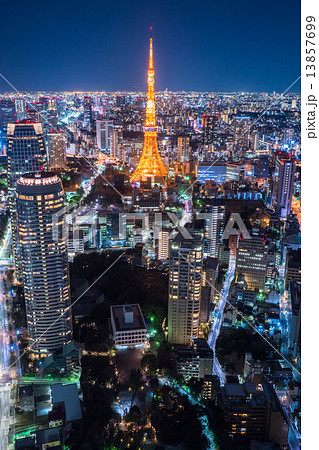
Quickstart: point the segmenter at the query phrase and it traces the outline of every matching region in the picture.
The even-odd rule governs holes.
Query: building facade
[[[295,160],[290,157],[278,155],[275,171],[275,181],[274,186],[275,188],[274,197],[276,204],[276,211],[280,216],[282,218],[286,218],[290,214],[291,210],[291,205],[293,193],[293,188],[295,172]]]
[[[98,149],[105,153],[110,154],[111,148],[111,141],[113,129],[113,122],[109,120],[105,119],[101,119],[96,121],[96,133],[97,145]]]
[[[177,161],[180,162],[185,162],[189,160],[190,154],[190,138],[186,136],[180,136],[178,137],[177,146]]]
[[[55,175],[45,172],[37,172],[23,175],[17,182],[16,189],[16,202],[18,233],[24,289],[29,340],[29,345],[33,353],[48,354],[59,349],[72,340],[72,323],[69,272],[66,236],[64,224],[65,216],[63,212],[64,204],[64,193],[60,179]]]
[[[134,304],[130,305],[121,305],[111,306],[111,313],[110,322],[114,344],[118,348],[128,347],[131,348],[138,346],[144,346],[147,341],[147,329],[143,315],[140,308],[139,304]]]
[[[205,223],[205,253],[209,256],[218,257],[218,248],[222,240],[222,235],[224,230],[225,220],[225,205],[212,205],[207,208]]]
[[[201,286],[201,281],[203,258],[203,235],[192,233],[192,239],[186,239],[179,233],[170,243],[169,287],[168,322],[168,339],[170,343],[190,345],[194,339],[198,338],[199,326]]]
[[[50,169],[62,169],[66,167],[66,137],[62,134],[58,132],[51,132],[47,134],[48,140],[48,147],[49,165]]]
[[[27,120],[17,123],[9,123],[7,133],[8,133],[7,156],[8,163],[7,176],[9,203],[12,230],[13,244],[13,250],[18,278],[20,278],[20,267],[18,255],[16,212],[16,208],[15,193],[17,180],[25,173],[39,171],[48,169],[48,161],[42,127],[41,123],[31,123]]]
[[[263,289],[266,281],[267,267],[268,246],[262,238],[255,237],[250,239],[240,239],[238,244],[237,259],[236,275],[242,274],[245,278],[248,290]]]

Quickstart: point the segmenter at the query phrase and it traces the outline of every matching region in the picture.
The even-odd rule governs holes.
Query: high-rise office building
[[[249,146],[250,129],[251,125],[251,121],[250,117],[242,116],[237,116],[239,117],[235,117],[233,126],[234,132],[234,141],[235,145],[237,148],[239,147],[243,149],[247,149]]]
[[[262,155],[264,156],[260,156],[258,160],[257,171],[257,177],[262,178],[267,178],[269,174],[269,166],[270,160],[268,156]]]
[[[89,96],[84,96],[83,101],[83,112],[84,110],[83,118],[84,126],[90,129],[92,125],[92,98]]]
[[[42,118],[40,112],[37,108],[29,107],[31,108],[27,108],[26,112],[27,118],[30,122],[39,122],[43,121],[43,116]]]
[[[264,288],[266,279],[267,265],[268,247],[263,239],[258,237],[254,237],[250,239],[240,239],[239,241],[237,253],[237,260],[236,275],[243,274],[249,290],[262,289]]]
[[[167,260],[169,259],[170,251],[170,237],[174,230],[173,228],[163,228],[159,231],[158,240],[158,259],[163,260]]]
[[[62,134],[54,131],[47,134],[48,142],[48,149],[49,165],[50,169],[65,168],[66,164],[66,137]]]
[[[259,149],[260,134],[256,131],[252,133],[251,139],[252,143],[252,147],[254,151],[258,151]]]
[[[178,137],[177,146],[177,161],[180,162],[185,162],[189,160],[190,154],[190,138],[185,136],[180,136]]]
[[[23,98],[21,99],[15,99],[15,103],[16,115],[16,120],[19,121],[26,119],[25,102]],[[15,120],[14,118],[11,122]]]
[[[111,148],[111,140],[113,129],[113,122],[109,120],[105,119],[101,119],[96,121],[96,133],[97,145],[98,149],[109,154],[110,154]]]
[[[16,182],[24,173],[43,170],[48,170],[47,156],[41,123],[31,123],[27,120],[17,123],[8,123],[8,139],[7,154],[8,164],[7,175],[10,213],[12,229],[14,257],[17,271],[19,272],[19,259],[17,256],[17,242],[16,235],[17,231],[16,226],[16,211],[15,196]]]
[[[284,132],[283,142],[284,144],[289,146],[291,145],[291,141],[293,141],[295,136],[295,130],[292,128],[287,128],[289,129],[285,129]]]
[[[16,115],[15,117],[16,112],[15,107],[15,101],[11,100],[0,99],[0,151],[7,143],[7,126],[9,122],[12,122],[16,120]]]
[[[118,144],[119,138],[119,134],[117,129],[113,129],[112,133],[111,133],[110,152],[110,156],[116,158],[120,157],[119,156],[119,148]]]
[[[290,214],[291,210],[291,205],[293,193],[293,187],[295,171],[295,159],[285,154],[280,156],[279,154],[276,162],[274,188],[274,199],[276,203],[276,211],[282,218],[286,218]]]
[[[206,215],[208,216],[205,220],[205,254],[214,257],[218,257],[218,247],[222,240],[222,235],[224,230],[225,220],[225,206],[221,204],[214,204],[216,205],[211,205],[207,208]]]
[[[218,120],[216,116],[203,115],[202,119],[203,131],[203,142],[205,145],[209,145],[213,143],[214,139],[217,129]]]
[[[116,96],[116,107],[122,107],[126,105],[126,99],[125,95],[121,96]]]
[[[29,344],[34,353],[46,354],[55,351],[72,340],[72,320],[70,302],[70,294],[69,271],[65,227],[64,194],[61,181],[57,176],[47,172],[25,173],[16,183],[16,199],[18,234],[22,268],[22,277],[24,286]]]
[[[200,303],[201,289],[201,279],[203,259],[203,235],[192,233],[193,239],[186,239],[179,233],[170,243],[169,287],[168,322],[168,339],[170,343],[191,345],[194,339],[198,338],[199,328]]]
[[[47,126],[49,130],[56,131],[58,118],[56,105],[55,104],[54,100],[49,100],[47,112]]]

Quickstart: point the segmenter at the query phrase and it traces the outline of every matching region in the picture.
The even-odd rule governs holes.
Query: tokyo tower
[[[144,129],[144,142],[143,151],[139,162],[135,170],[130,179],[131,182],[137,182],[144,181],[151,179],[152,182],[160,184],[165,187],[166,183],[165,178],[167,175],[167,170],[160,156],[157,141],[157,133],[155,107],[154,82],[153,51],[152,33],[150,39],[149,61],[148,76],[148,89],[146,111],[146,117]]]

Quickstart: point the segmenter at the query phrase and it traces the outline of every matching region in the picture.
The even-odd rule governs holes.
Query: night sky
[[[203,1],[175,0],[103,0],[42,0],[18,1],[3,0],[1,7],[0,44],[0,71],[18,90],[146,90],[146,80],[149,27],[153,25],[156,90],[237,91],[284,91],[300,74],[300,2],[296,0],[217,0]],[[0,92],[13,91],[1,79]],[[299,83],[291,91],[300,91]]]

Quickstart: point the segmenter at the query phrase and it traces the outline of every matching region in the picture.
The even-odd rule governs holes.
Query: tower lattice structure
[[[137,182],[144,181],[151,178],[151,181],[166,185],[165,177],[167,176],[167,170],[160,156],[158,148],[155,106],[154,81],[153,52],[153,40],[151,34],[150,41],[149,59],[148,78],[148,89],[146,111],[146,117],[144,129],[144,142],[143,151],[139,162],[135,170],[130,179],[131,182]]]

